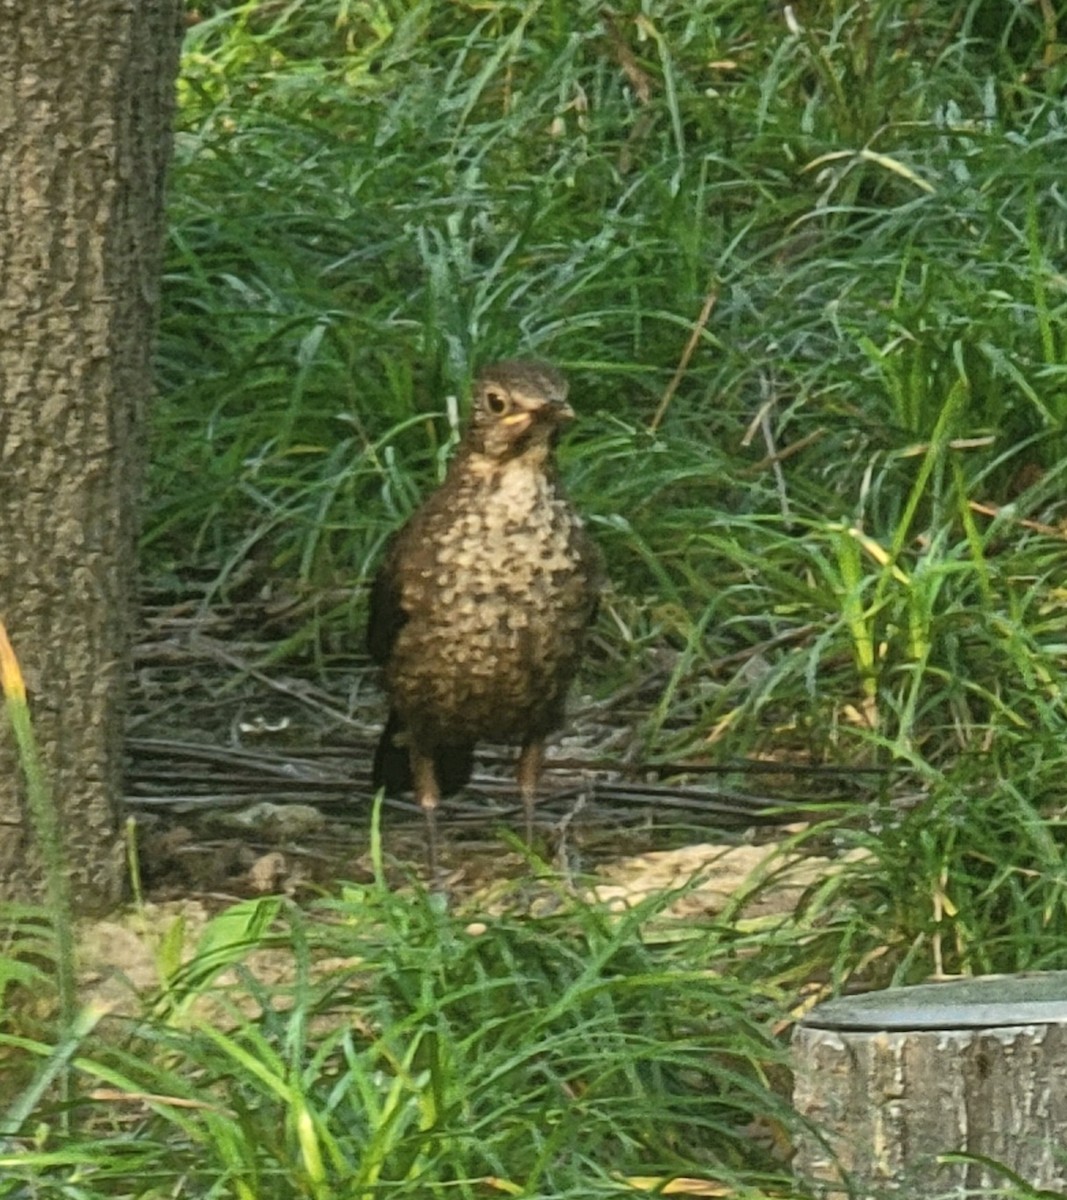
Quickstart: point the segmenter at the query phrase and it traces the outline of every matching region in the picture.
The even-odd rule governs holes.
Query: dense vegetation
[[[36,1114],[60,1061],[54,1056],[13,1103],[4,1126],[39,1140],[0,1157],[0,1195],[243,1197],[514,1194],[558,1197],[632,1194],[620,1177],[684,1175],[753,1183],[774,1166],[747,1121],[778,1128],[773,1025],[802,981],[868,972],[879,981],[1062,965],[1067,957],[1067,889],[1061,817],[1067,775],[1065,438],[1066,45],[1054,4],[1005,0],[813,1],[782,9],[759,0],[454,0],[252,0],[201,5],[190,25],[183,68],[145,565],[150,578],[198,572],[218,595],[265,574],[331,600],[295,645],[350,631],[380,542],[442,469],[460,397],[479,363],[520,351],[552,358],[568,371],[581,421],[565,452],[571,488],[607,553],[614,582],[588,684],[603,691],[649,674],[657,688],[639,736],[646,758],[759,754],[887,769],[873,813],[819,831],[824,841],[871,851],[777,926],[722,922],[668,936],[651,905],[621,924],[580,906],[547,922],[503,922],[480,940],[430,903],[395,897],[381,884],[342,899],[328,921],[276,905],[230,918],[227,961],[246,940],[294,946],[300,977],[283,1001],[243,979],[262,1016],[214,1024],[189,1013],[219,965],[219,934],[190,968],[163,972],[166,998],[129,1044],[88,1054],[81,1075],[152,1099],[141,1114],[98,1115],[89,1139],[52,1136]],[[305,968],[313,949],[327,945],[361,967],[324,983]],[[311,1036],[341,999],[354,1018]]]

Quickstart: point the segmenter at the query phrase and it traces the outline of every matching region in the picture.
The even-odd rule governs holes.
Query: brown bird
[[[468,425],[444,480],[392,539],[371,590],[368,651],[381,666],[391,708],[373,763],[373,784],[391,795],[411,789],[427,817],[430,871],[436,874],[437,848],[436,811],[441,797],[459,791],[471,778],[475,744],[482,740],[520,745],[517,773],[529,843],[546,736],[563,723],[565,696],[579,664],[585,632],[594,615],[603,578],[602,558],[560,485],[554,453],[562,427],[573,418],[564,376],[550,364],[514,359],[486,367],[476,380]]]

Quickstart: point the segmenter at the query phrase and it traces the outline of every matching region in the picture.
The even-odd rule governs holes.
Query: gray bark
[[[144,408],[150,390],[162,241],[165,173],[170,151],[182,0],[0,0],[0,611],[26,675],[37,739],[66,837],[75,898],[83,905],[102,906],[118,897],[122,875],[118,800],[121,793],[123,716],[133,609],[137,498],[142,472]],[[21,780],[6,722],[0,719],[0,899],[27,899],[41,895],[41,867],[27,819]]]
[[[1067,1188],[1067,971],[898,989],[830,1003],[798,1027],[793,1045],[796,1074],[793,1105],[823,1133],[801,1137],[795,1164],[798,1173],[838,1191],[846,1181],[856,1196],[961,1197],[1005,1185],[1004,1174],[980,1162],[937,1162],[939,1155],[958,1153],[990,1159],[1016,1173],[1035,1188]]]

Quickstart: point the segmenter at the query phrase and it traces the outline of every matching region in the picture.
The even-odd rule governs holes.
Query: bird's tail
[[[402,720],[395,710],[391,710],[375,752],[372,770],[372,785],[375,790],[383,789],[387,795],[395,796],[413,789],[413,781],[406,730]],[[468,783],[473,772],[474,746],[470,742],[435,747],[434,754],[435,773],[442,796],[448,796],[458,791]]]

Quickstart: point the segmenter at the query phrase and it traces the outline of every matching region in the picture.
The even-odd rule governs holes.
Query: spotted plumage
[[[554,452],[561,427],[572,418],[564,376],[548,364],[513,359],[484,369],[475,385],[469,423],[442,485],[430,495],[390,543],[372,590],[368,642],[372,657],[381,664],[391,710],[374,762],[374,784],[394,793],[411,788],[428,816],[431,860],[436,854],[435,811],[440,797],[461,788],[471,776],[475,743],[484,740],[521,745],[518,772],[529,836],[545,737],[562,724],[566,693],[579,664],[585,632],[595,610],[602,577],[601,557],[559,483]]]

